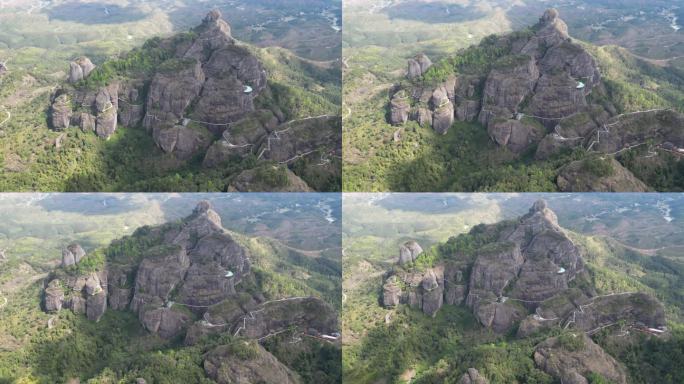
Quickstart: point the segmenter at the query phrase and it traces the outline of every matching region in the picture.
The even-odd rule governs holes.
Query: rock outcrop
[[[67,308],[78,314],[85,314],[90,320],[98,321],[108,309],[133,311],[146,330],[168,340],[186,332],[186,344],[193,344],[203,335],[227,331],[253,340],[296,327],[314,336],[335,334],[339,328],[336,311],[324,301],[313,297],[286,298],[269,301],[253,289],[255,283],[248,249],[236,241],[222,226],[221,218],[207,201],[199,203],[191,215],[178,223],[140,229],[130,237],[114,242],[106,262],[91,272],[81,272],[73,268],[59,268],[48,277],[44,295],[44,310],[52,312]],[[73,244],[64,250],[65,267],[75,265],[88,257],[79,245]],[[130,244],[139,244],[144,246],[133,254],[122,249],[130,249]]]
[[[458,383],[459,384],[489,384],[488,380],[480,374],[478,370],[473,368],[468,368],[467,372],[462,376]]]
[[[220,384],[242,383],[291,384],[301,383],[299,376],[281,363],[255,341],[249,342],[238,342],[242,345],[226,345],[220,346],[208,352],[204,361],[204,370],[209,377]]]
[[[70,63],[70,67],[68,81],[71,83],[76,83],[88,77],[89,74],[95,69],[95,65],[91,62],[89,58],[85,57],[81,57]]]
[[[622,166],[618,161],[611,157],[573,161],[561,168],[557,177],[556,182],[560,190],[564,192],[619,192],[623,191],[644,192],[649,191],[649,187],[636,177],[627,169]],[[602,169],[598,172],[592,164],[599,164],[603,163]]]
[[[415,241],[409,241],[400,246],[399,253],[399,264],[403,265],[411,262],[415,261],[418,256],[422,254],[423,250],[419,244]]]
[[[100,72],[85,56],[71,63],[69,82],[54,94],[49,114],[52,128],[59,131],[74,125],[108,140],[119,126],[146,128],[160,152],[170,154],[163,159],[169,168],[177,168],[194,159],[200,159],[205,168],[219,168],[230,162],[252,155],[265,162],[274,161],[289,167],[305,180],[310,180],[307,175],[318,180],[341,178],[340,162],[335,159],[341,158],[341,117],[328,115],[312,116],[289,121],[279,105],[283,103],[268,85],[265,67],[251,48],[231,37],[231,30],[217,9],[209,13],[200,25],[188,32],[165,38],[150,39],[142,48],[135,49],[115,63],[104,63]],[[298,191],[310,186],[296,186]],[[94,70],[98,76],[88,75]]]
[[[69,128],[73,112],[69,98],[69,95],[65,93],[61,93],[56,96],[53,101],[50,110],[50,120],[52,128],[59,131]]]
[[[502,53],[495,56],[484,73],[473,73],[467,70],[449,77],[444,82],[437,84],[421,84],[419,80],[425,72],[418,59],[409,60],[409,78],[413,80],[413,84],[397,90],[392,96],[390,122],[395,125],[402,125],[410,118],[417,120],[421,125],[430,125],[440,134],[446,133],[455,120],[464,121],[478,121],[485,126],[492,140],[499,145],[519,154],[540,143],[553,130],[562,131],[567,120],[578,114],[587,113],[593,118],[592,124],[584,127],[583,136],[596,128],[615,111],[610,105],[592,105],[586,97],[594,92],[604,94],[600,73],[595,60],[582,46],[571,41],[567,27],[555,9],[548,9],[530,32],[516,33],[487,40],[480,44],[498,48]],[[563,144],[580,145],[580,140]],[[411,96],[405,99],[397,96]],[[545,150],[551,148],[547,143]]]
[[[229,192],[257,192],[267,190],[274,192],[312,192],[312,189],[301,178],[285,167],[280,168],[275,166],[267,165],[266,167],[274,168],[273,172],[277,173],[281,172],[285,174],[284,179],[276,184],[265,185],[265,180],[262,176],[261,169],[252,169],[241,172],[231,183],[229,187]]]
[[[64,303],[64,291],[61,286],[61,281],[57,279],[51,281],[48,285],[45,290],[44,305],[45,303],[45,310],[49,312],[53,312],[61,310]]]
[[[195,208],[194,212],[179,225],[156,228],[153,234],[146,234],[156,240],[142,254],[142,259],[133,263],[117,261],[102,266],[99,271],[83,274],[68,270],[58,270],[51,275],[45,293],[46,310],[54,311],[62,308],[62,304],[76,313],[85,313],[89,319],[98,321],[107,309],[124,310],[129,309],[136,313],[145,328],[166,338],[175,336],[190,325],[191,319],[182,308],[206,308],[236,295],[235,285],[251,276],[248,251],[240,245],[222,228],[220,217],[207,202],[202,202]],[[71,266],[88,257],[79,245],[73,243],[63,251],[63,267]],[[65,290],[69,292],[67,302],[61,293]]]
[[[411,79],[416,78],[421,76],[432,66],[432,62],[426,55],[421,53],[417,55],[413,58],[408,60],[408,65],[407,76]]]
[[[475,227],[468,236],[473,236],[473,241],[482,244],[469,256],[461,255],[457,248],[453,259],[448,255],[430,268],[418,269],[410,264],[412,259],[408,244],[402,247],[398,265],[387,275],[383,285],[382,303],[386,307],[394,307],[400,304],[406,304],[421,310],[427,315],[434,316],[443,305],[466,305],[473,313],[481,325],[503,334],[519,323],[518,336],[525,337],[546,328],[560,326],[590,332],[617,324],[621,320],[631,327],[664,328],[665,322],[663,305],[651,296],[641,293],[624,293],[599,296],[587,280],[582,252],[559,225],[555,213],[549,209],[545,201],[541,200],[533,204],[528,213],[515,220]],[[581,289],[571,287],[575,279],[582,279],[577,284]]]
[[[564,383],[586,384],[590,381],[586,378],[590,373],[599,374],[612,383],[621,384],[627,383],[627,377],[625,369],[612,357],[604,351],[588,337],[583,333],[574,333],[548,339],[537,346],[534,355],[535,366]]]
[[[78,244],[74,243],[66,247],[62,252],[62,266],[66,267],[77,264],[82,258],[86,256],[86,254],[82,247]]]

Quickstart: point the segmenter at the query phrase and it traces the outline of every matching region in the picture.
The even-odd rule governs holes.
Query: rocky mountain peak
[[[539,200],[537,200],[530,209],[530,213],[539,212],[544,211],[546,208],[547,210],[547,204],[545,200],[541,199]]]
[[[194,220],[202,220],[207,221],[221,229],[222,225],[221,219],[217,212],[213,210],[213,205],[208,201],[205,200],[198,203],[198,205],[194,208],[193,212]]]
[[[555,22],[559,17],[559,12],[558,10],[554,8],[550,8],[545,11],[540,20],[542,23],[546,23],[546,24]]]
[[[201,214],[205,213],[210,210],[213,210],[213,206],[210,201],[205,200],[201,200],[194,209],[193,212],[195,214]]]
[[[222,13],[217,9],[214,9],[208,13],[203,20],[202,27],[209,31],[218,31],[227,37],[232,39],[231,34],[231,29],[229,25],[222,17]]]
[[[222,19],[222,13],[217,9],[212,9],[203,20],[205,23],[209,23],[217,21],[217,20]]]
[[[539,31],[543,34],[547,34],[557,32],[558,36],[563,39],[567,39],[569,37],[568,28],[567,24],[560,18],[558,10],[551,8],[552,9],[547,9],[540,19],[539,23],[540,27]]]

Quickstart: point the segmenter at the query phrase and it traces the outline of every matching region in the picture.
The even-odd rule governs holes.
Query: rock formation
[[[79,244],[73,243],[64,248],[62,252],[62,266],[65,267],[77,264],[82,258],[86,256],[86,254],[82,247]]]
[[[247,352],[235,353],[236,346],[228,345],[220,346],[208,352],[204,361],[204,369],[208,376],[219,384],[242,383],[273,383],[294,384],[301,383],[300,377],[285,366],[256,342],[252,341],[240,346],[241,349],[247,348]]]
[[[95,69],[95,65],[91,62],[89,58],[85,57],[81,57],[70,63],[70,67],[68,81],[71,83],[76,83],[88,77],[89,74]]]
[[[416,78],[421,76],[432,66],[432,62],[426,55],[421,53],[417,55],[413,58],[408,60],[408,65],[407,76],[411,79]]]
[[[403,265],[411,262],[415,261],[418,256],[424,251],[417,242],[413,241],[409,241],[404,244],[400,246],[399,253],[399,264]]]
[[[645,192],[649,191],[649,187],[633,175],[629,170],[625,168],[616,160],[611,157],[603,159],[596,159],[593,161],[598,161],[605,162],[607,167],[611,171],[606,174],[596,174],[592,169],[587,169],[586,160],[579,160],[570,163],[561,168],[557,177],[556,182],[560,190],[564,192],[619,192],[624,191],[641,192]]]
[[[56,96],[53,101],[50,110],[50,118],[51,124],[54,129],[58,131],[63,130],[69,128],[72,116],[72,110],[68,94],[62,93]]]
[[[458,383],[459,384],[489,384],[488,380],[480,374],[478,370],[473,368],[468,368],[467,372],[462,376]]]
[[[568,341],[555,337],[548,339],[537,346],[534,355],[535,366],[565,383],[588,384],[587,375],[591,373],[599,374],[614,384],[626,384],[627,380],[625,369],[612,357],[604,351],[588,337],[583,333],[572,333],[563,337],[576,339]]]
[[[267,190],[274,192],[312,192],[312,189],[301,178],[285,167],[275,172],[285,172],[286,178],[283,183],[278,185],[264,185],[265,181],[260,176],[260,169],[252,169],[241,172],[231,183],[229,187],[229,192],[257,192]],[[278,167],[267,165],[267,167],[272,167],[277,169]]]
[[[8,68],[7,67],[6,62],[0,62],[0,77],[8,72]]]
[[[259,160],[272,161],[292,166],[298,159],[309,156],[321,159],[314,165],[306,165],[307,169],[315,167],[317,173],[338,173],[331,159],[341,156],[341,120],[339,116],[312,116],[288,122],[268,84],[266,70],[252,50],[232,37],[230,28],[217,9],[207,15],[201,24],[187,33],[161,39],[153,39],[116,62],[104,64],[100,74],[88,58],[83,57],[71,63],[68,83],[55,93],[50,110],[51,127],[57,131],[76,125],[86,132],[91,131],[106,139],[114,134],[118,125],[145,128],[161,151],[172,155],[177,166],[197,157],[204,158],[203,167],[218,168],[238,157],[243,158],[253,153]],[[94,69],[99,76],[88,76]],[[142,65],[140,58],[149,52]],[[299,165],[297,173],[306,173]],[[114,67],[116,74],[109,75]]]
[[[481,325],[500,333],[505,333],[520,323],[518,335],[524,337],[545,328],[556,326],[588,332],[614,325],[621,319],[631,326],[661,328],[665,326],[664,308],[658,300],[644,293],[627,293],[599,296],[586,280],[584,262],[581,251],[559,225],[555,213],[549,209],[545,201],[541,200],[533,204],[528,213],[516,220],[490,225],[476,226],[468,236],[475,236],[482,243],[471,256],[460,256],[457,249],[455,255],[445,257],[430,268],[417,269],[408,264],[412,259],[409,249],[409,244],[402,246],[398,266],[387,275],[383,287],[383,305],[390,308],[403,303],[421,310],[427,315],[434,316],[443,305],[466,305],[473,313]],[[582,291],[571,287],[576,279],[581,279]]]
[[[551,9],[546,11],[531,33],[515,33],[482,43],[508,48],[493,61],[485,73],[466,73],[450,76],[444,82],[434,85],[421,84],[417,81],[407,88],[402,88],[392,95],[390,120],[392,124],[401,125],[409,118],[415,119],[422,125],[430,125],[440,134],[446,133],[454,121],[478,121],[485,126],[492,140],[515,153],[520,153],[548,137],[555,145],[580,145],[578,140],[560,143],[565,138],[547,134],[559,125],[558,132],[578,129],[568,119],[575,115],[592,116],[600,120],[608,117],[603,107],[589,104],[586,97],[593,92],[604,93],[601,82],[601,75],[595,60],[583,47],[571,41],[568,35],[567,25],[560,19],[557,10]],[[418,59],[409,61],[409,78],[416,79],[423,75]],[[592,124],[582,127],[582,135],[597,127],[592,120]],[[397,95],[411,95],[410,99],[399,99]],[[411,110],[411,104],[416,104],[415,111]],[[552,148],[548,143],[545,148]]]
[[[90,320],[98,321],[108,310],[129,310],[135,313],[145,329],[166,339],[173,338],[186,332],[186,344],[194,344],[203,334],[226,332],[253,340],[296,327],[315,336],[338,332],[337,314],[331,306],[316,297],[301,297],[267,301],[262,294],[253,290],[254,282],[249,251],[223,229],[220,217],[208,202],[199,202],[192,214],[179,223],[139,229],[131,236],[114,242],[106,262],[92,270],[91,262],[86,269],[58,268],[47,277],[44,293],[44,309],[51,312],[67,308],[78,314],[85,314]],[[80,246],[72,244],[63,251],[63,267],[69,267],[88,257]],[[136,256],[129,251],[131,243],[145,245]]]

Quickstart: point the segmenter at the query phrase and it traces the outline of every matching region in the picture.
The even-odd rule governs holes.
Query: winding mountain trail
[[[335,117],[335,115],[326,114],[322,115],[316,116],[311,116],[299,119],[289,121],[281,125],[281,127],[287,126],[287,128],[279,130],[273,131],[271,135],[268,136],[267,141],[267,146],[261,152],[258,156],[256,160],[261,159],[264,153],[271,150],[271,144],[272,140],[280,140],[279,134],[284,133],[288,131],[292,128],[290,125],[296,122],[306,121],[314,119],[319,119],[326,118]],[[291,161],[295,158],[285,161],[287,162]],[[305,155],[298,155],[299,158]],[[306,154],[308,154],[316,151],[312,151]]]

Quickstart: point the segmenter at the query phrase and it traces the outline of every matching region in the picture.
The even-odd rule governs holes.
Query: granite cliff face
[[[471,233],[483,242],[472,255],[459,255],[459,249],[454,249],[455,255],[446,258],[425,269],[417,269],[407,262],[401,263],[388,274],[383,285],[383,305],[387,307],[406,304],[421,310],[427,315],[434,316],[443,305],[465,305],[471,310],[481,325],[503,334],[519,324],[518,335],[525,337],[544,327],[552,326],[591,332],[623,321],[635,327],[661,328],[665,326],[664,308],[658,300],[644,293],[623,293],[599,296],[586,281],[585,264],[580,250],[559,225],[555,213],[549,209],[544,201],[540,200],[533,205],[527,214],[514,221],[476,227]],[[403,245],[399,256],[407,254],[407,247]],[[577,279],[583,280],[581,284],[574,284]],[[581,292],[575,285],[584,287]],[[411,260],[407,255],[403,260]]]
[[[179,166],[199,156],[205,168],[218,168],[235,159],[253,155],[263,162],[276,162],[294,168],[293,163],[300,158],[316,157],[324,167],[341,154],[341,125],[339,116],[323,115],[287,121],[268,83],[266,70],[252,48],[235,40],[228,25],[219,11],[214,10],[207,15],[201,24],[189,32],[162,39],[151,39],[141,48],[133,51],[119,59],[107,62],[96,68],[88,58],[82,57],[71,63],[68,83],[53,94],[49,115],[52,128],[61,131],[74,125],[108,140],[119,126],[145,129],[162,152],[171,155]],[[337,170],[306,165],[332,174]]]
[[[478,48],[483,52],[498,52],[491,63],[478,71],[468,67],[458,70],[455,63],[454,73],[438,83],[422,79],[431,72],[418,71],[419,66],[414,58],[409,61],[409,85],[397,87],[391,94],[390,111],[390,123],[400,126],[413,119],[423,126],[431,126],[437,133],[445,134],[454,121],[476,121],[485,127],[492,141],[516,154],[534,149],[537,160],[544,160],[564,150],[580,147],[588,151],[611,155],[652,142],[656,149],[675,151],[684,147],[683,115],[670,110],[660,109],[619,115],[605,87],[596,60],[585,47],[569,38],[567,26],[555,9],[548,9],[536,25],[525,31],[485,39]],[[562,188],[568,190],[592,190],[583,185],[573,185]],[[620,174],[616,177],[627,186],[631,183]]]

